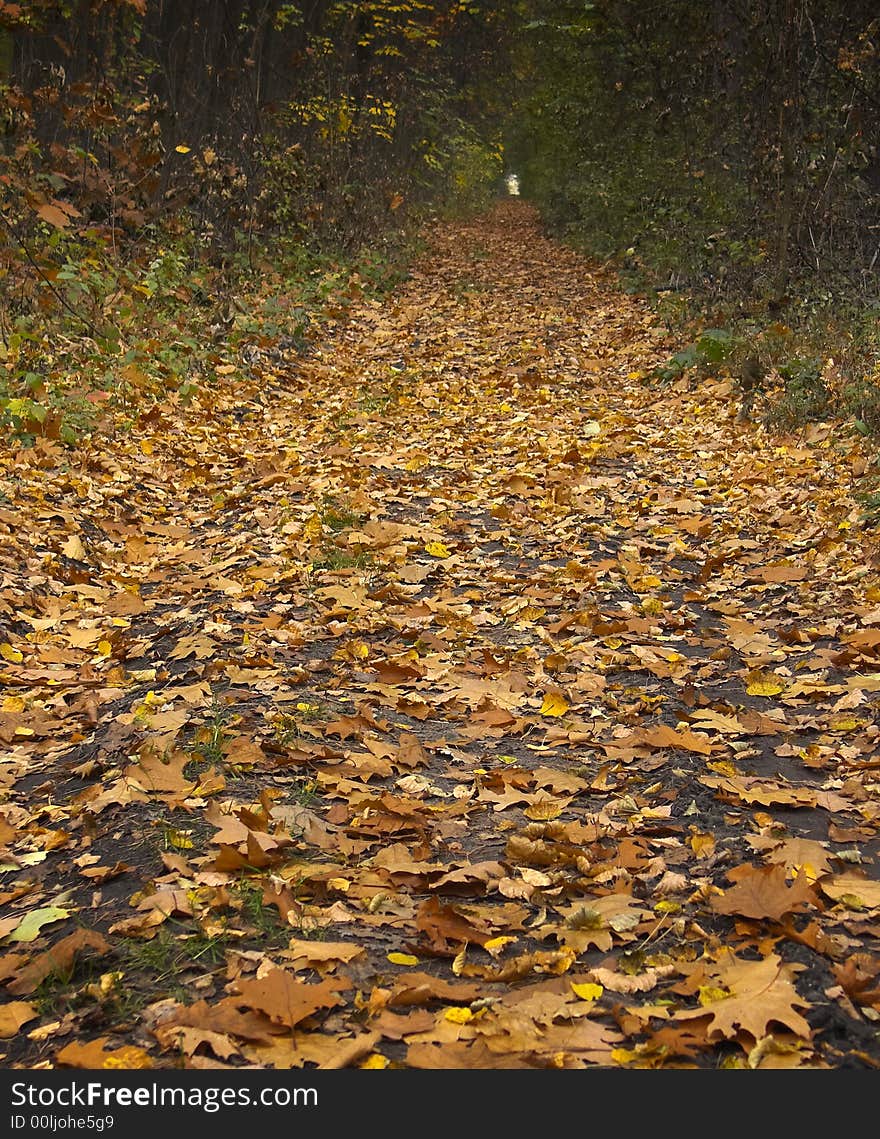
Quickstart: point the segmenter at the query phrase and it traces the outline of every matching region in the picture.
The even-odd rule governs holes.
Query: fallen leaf
[[[110,943],[101,935],[94,930],[80,929],[62,939],[48,950],[38,955],[24,966],[16,970],[16,975],[7,985],[7,991],[18,996],[27,995],[35,991],[44,979],[51,974],[63,975],[69,971],[78,954],[84,950],[90,949],[99,955],[109,953],[111,948]]]
[[[544,695],[540,713],[541,715],[553,718],[561,717],[569,710],[570,706],[567,700],[560,693],[554,692],[548,692]]]
[[[0,1007],[0,1038],[7,1039],[15,1036],[23,1025],[36,1018],[40,1015],[35,1006],[23,1001],[10,1001]]]
[[[767,867],[756,867],[745,865],[728,872],[728,878],[735,882],[735,887],[724,892],[722,896],[710,898],[711,908],[718,913],[733,913],[756,919],[768,918],[779,921],[787,913],[800,912],[817,904],[816,892],[806,876],[801,872],[790,884],[786,867],[778,865]]]
[[[138,1070],[155,1068],[155,1064],[149,1055],[141,1048],[128,1045],[115,1049],[106,1047],[109,1037],[101,1036],[87,1043],[72,1042],[55,1054],[55,1063],[61,1067],[83,1069]]]
[[[768,697],[785,692],[786,682],[775,673],[765,670],[752,670],[746,674],[746,691],[748,695]]]
[[[50,906],[29,911],[21,920],[8,936],[7,940],[22,943],[33,941],[40,933],[43,927],[65,919],[69,916],[71,911],[62,907]]]
[[[415,955],[394,951],[386,955],[388,961],[393,964],[401,966],[410,967],[415,966],[419,964],[419,959]]]
[[[284,969],[274,968],[258,980],[242,980],[238,982],[239,993],[234,999],[238,1005],[264,1013],[273,1021],[291,1027],[295,1026],[317,1011],[345,1005],[340,990],[350,987],[347,981],[340,979],[329,979],[316,984],[301,982]]]

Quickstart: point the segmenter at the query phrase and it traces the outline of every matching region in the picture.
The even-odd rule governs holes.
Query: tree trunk
[[[799,22],[798,0],[784,0],[779,43],[780,73],[780,95],[778,107],[778,140],[780,164],[775,224],[776,235],[775,248],[776,261],[775,288],[778,298],[784,296],[787,288],[790,266],[791,230],[796,173],[794,133],[798,119],[800,92],[798,72],[799,48]]]

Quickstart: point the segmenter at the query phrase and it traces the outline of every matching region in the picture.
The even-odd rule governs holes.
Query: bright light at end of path
[[[508,193],[512,196],[519,196],[520,192],[518,175],[514,174],[507,175],[505,180]]]

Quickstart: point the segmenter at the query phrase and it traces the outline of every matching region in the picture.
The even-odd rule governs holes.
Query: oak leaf
[[[797,1010],[808,1006],[799,996],[793,982],[794,977],[803,966],[783,963],[777,955],[772,954],[760,960],[746,961],[728,955],[718,968],[716,978],[721,990],[730,994],[697,1009],[681,1011],[674,1015],[678,1021],[709,1017],[708,1036],[733,1039],[742,1031],[749,1032],[757,1041],[767,1035],[771,1024],[780,1024],[798,1036],[809,1039],[811,1035],[810,1026]]]
[[[711,908],[719,913],[736,914],[755,919],[767,918],[778,921],[786,914],[802,911],[808,907],[817,905],[816,893],[806,874],[801,870],[790,886],[786,867],[782,865],[759,867],[745,865],[736,868],[728,873],[728,878],[737,884],[719,897],[714,895],[710,900]]]
[[[138,762],[127,767],[124,772],[125,778],[139,788],[148,793],[163,795],[167,794],[179,798],[186,798],[195,789],[196,783],[184,776],[183,771],[192,758],[188,753],[181,751],[173,751],[169,756],[164,756],[148,745],[140,749]]]

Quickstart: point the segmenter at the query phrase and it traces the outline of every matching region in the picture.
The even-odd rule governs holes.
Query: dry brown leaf
[[[768,918],[777,921],[787,914],[798,912],[817,905],[817,898],[815,890],[804,873],[799,873],[791,883],[785,866],[756,867],[744,865],[728,872],[728,878],[736,884],[720,897],[714,896],[710,899],[711,908],[717,913],[737,914],[756,919]]]
[[[319,1010],[337,1007],[346,1004],[339,992],[351,987],[347,980],[332,978],[313,985],[298,980],[285,970],[278,968],[273,968],[261,978],[252,981],[242,980],[238,981],[239,994],[233,999],[239,1005],[263,1013],[276,1023],[293,1027]]]
[[[79,954],[85,950],[92,950],[98,955],[109,953],[111,949],[110,943],[101,935],[94,931],[83,929],[79,929],[62,939],[49,949],[33,958],[24,967],[17,971],[15,978],[6,986],[8,992],[17,996],[28,995],[34,992],[45,978],[51,974],[63,975],[68,972]]]
[[[23,1025],[40,1016],[37,1010],[31,1003],[20,1001],[10,1001],[0,1007],[0,1039],[8,1039],[15,1036]]]
[[[771,953],[763,959],[756,961],[739,960],[729,954],[719,965],[714,978],[720,990],[729,994],[710,1001],[704,1008],[675,1012],[675,1019],[679,1021],[708,1017],[708,1037],[734,1038],[742,1031],[749,1032],[756,1040],[765,1037],[773,1024],[780,1024],[802,1039],[811,1039],[810,1025],[798,1010],[808,1008],[807,1003],[798,994],[794,984],[795,977],[803,966],[784,964],[776,954]]]

